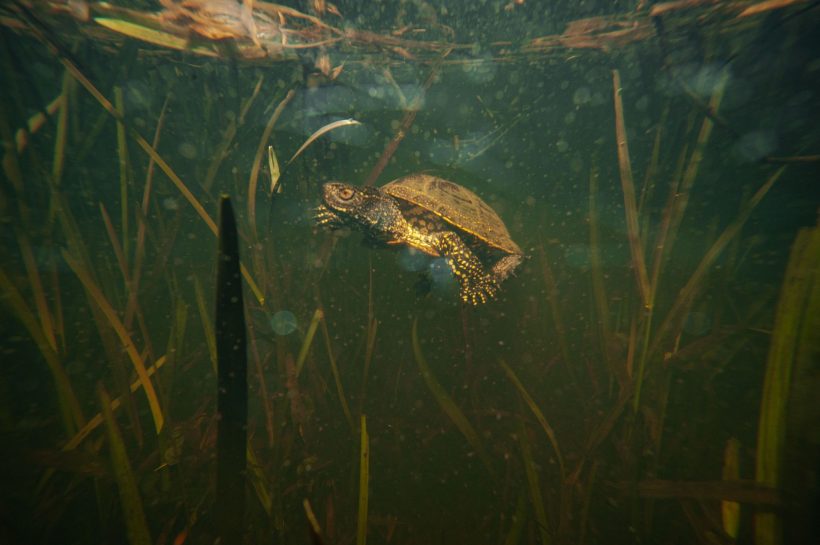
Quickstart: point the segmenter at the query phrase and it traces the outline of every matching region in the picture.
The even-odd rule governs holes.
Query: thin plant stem
[[[53,378],[65,431],[68,437],[84,426],[85,420],[80,404],[72,386],[67,373],[57,353],[46,338],[42,328],[22,296],[4,271],[0,268],[0,289],[3,295],[0,302],[8,307],[26,329],[40,351],[48,366]]]
[[[129,173],[130,175],[125,125],[123,121],[125,117],[122,87],[116,86],[114,90],[115,105],[118,116],[116,125],[117,143],[117,151],[119,163],[120,196],[121,204],[122,254],[125,257],[129,255],[129,199],[128,195],[129,179]]]
[[[145,242],[150,201],[152,191],[155,168],[155,161],[149,157],[141,206],[141,213],[137,215],[137,237],[133,263],[132,280],[127,301],[124,321],[126,328],[130,328],[134,315],[138,310],[138,296],[143,264],[145,253]],[[166,97],[160,112],[154,134],[152,145],[154,149],[158,147],[167,109],[171,97],[169,93]]]
[[[323,319],[324,314],[321,308],[317,308],[314,313],[298,355],[296,362],[295,373],[297,378],[299,376],[303,367],[312,344],[319,322]]]
[[[412,126],[419,111],[424,94],[428,91],[437,77],[440,69],[441,63],[450,53],[452,49],[448,49],[441,56],[438,61],[431,69],[426,80],[420,88],[411,106],[405,110],[404,116],[394,136],[388,144],[374,167],[369,174],[363,185],[366,186],[372,186],[381,174]]]
[[[103,417],[102,413],[98,413],[91,418],[62,447],[62,451],[68,451],[76,448],[96,429],[103,423]],[[158,370],[164,366],[167,361],[167,357],[163,355],[156,360],[153,365],[149,366],[146,370],[146,374],[150,377],[154,375]],[[112,411],[118,410],[124,402],[121,395],[111,401],[110,407]],[[142,380],[138,377],[130,385],[130,393],[136,393],[142,386]]]
[[[599,339],[600,351],[608,368],[612,370],[612,364],[610,360],[608,347],[610,335],[609,316],[609,311],[600,252],[600,235],[596,200],[598,188],[597,184],[598,174],[597,168],[593,167],[590,171],[589,178],[589,190],[588,211],[590,238],[589,258],[593,292],[596,307],[597,317],[594,321],[597,325],[597,330]]]
[[[44,110],[38,112],[32,115],[27,121],[25,128],[19,128],[15,131],[13,139],[17,154],[22,153],[31,141],[31,137],[44,126],[45,126],[49,119],[46,114],[53,115],[59,112],[63,105],[64,96],[62,93],[45,106]]]
[[[212,370],[216,373],[217,358],[216,345],[216,341],[213,328],[213,324],[209,315],[201,283],[198,278],[194,277],[194,284],[197,307],[200,315],[202,326],[210,361],[211,361]]]
[[[16,228],[17,237],[27,274],[28,283],[34,296],[35,305],[43,333],[50,347],[57,353],[57,338],[53,318],[47,302],[47,297],[45,292],[31,245],[27,235]]]
[[[54,157],[52,164],[52,182],[56,187],[60,185],[64,168],[65,160],[67,139],[69,104],[69,94],[73,91],[74,86],[73,84],[74,80],[66,69],[63,76],[62,90],[60,98],[60,107],[57,117],[57,127],[55,135]]]
[[[101,201],[99,205],[104,224],[117,260],[117,262],[124,280],[126,291],[129,291],[130,287],[130,275],[123,249],[120,244],[116,234],[116,232],[104,205]]]
[[[675,324],[679,324],[686,310],[695,296],[701,288],[703,280],[717,259],[730,242],[739,234],[752,212],[762,200],[783,173],[787,165],[783,165],[772,174],[762,186],[758,189],[738,215],[724,230],[705,254],[685,285],[680,291],[665,319],[657,331],[651,352],[654,353],[658,348],[660,343]]]
[[[358,503],[357,534],[356,545],[366,545],[367,535],[369,494],[369,473],[370,459],[369,437],[367,432],[366,419],[366,414],[360,415],[360,444],[359,467],[359,488]]]
[[[566,365],[571,369],[571,357],[566,335],[561,309],[559,303],[559,291],[545,252],[542,246],[539,248],[544,282],[547,289],[548,303],[550,307],[554,326],[562,356]]]
[[[533,457],[526,427],[522,418],[519,417],[519,430],[518,434],[519,442],[522,454],[522,461],[525,471],[530,492],[530,497],[535,516],[535,520],[538,527],[542,545],[547,545],[551,542],[548,530],[548,525],[543,497],[536,467],[536,463]]]
[[[709,115],[705,115],[697,137],[695,146],[683,172],[680,185],[675,194],[675,206],[670,216],[669,225],[661,253],[658,258],[662,259],[670,254],[676,239],[677,234],[688,204],[690,194],[704,157],[704,153],[710,140],[715,120]],[[719,110],[727,86],[728,76],[728,70],[723,70],[716,84],[716,89],[709,102],[709,111],[716,114]]]
[[[132,363],[137,374],[140,378],[151,411],[156,432],[158,433],[162,430],[164,422],[163,413],[153,385],[147,373],[144,361],[118,317],[116,312],[99,289],[83,266],[66,251],[62,251],[63,258],[78,278],[104,315],[122,343]]]
[[[636,203],[635,190],[625,125],[622,100],[621,96],[622,92],[619,70],[613,70],[613,92],[615,115],[617,147],[621,181],[624,198],[624,206],[627,232],[632,258],[632,266],[635,272],[640,295],[644,308],[649,308],[650,302],[650,289],[638,220],[638,211]]]
[[[125,444],[118,426],[111,410],[111,400],[104,387],[100,384],[97,389],[107,433],[111,464],[119,494],[129,545],[150,545],[154,542],[151,537],[142,504],[139,487],[129,461]]]
[[[255,240],[257,232],[256,227],[256,197],[258,182],[258,177],[264,154],[273,129],[284,110],[296,94],[294,90],[290,90],[283,99],[277,106],[268,121],[258,144],[254,158],[249,178],[248,189],[248,219],[251,232]]]
[[[431,370],[422,352],[418,337],[418,318],[414,318],[412,329],[412,343],[414,355],[422,376],[428,388],[444,412],[467,440],[489,471],[493,473],[491,462],[485,451],[479,436],[464,414],[433,375]]]
[[[343,412],[351,430],[355,429],[351,413],[346,397],[336,361],[334,356],[326,320],[321,321],[328,358],[330,364],[336,387],[337,393]]]
[[[116,121],[123,123],[126,130],[142,149],[149,155],[172,182],[201,218],[212,233],[216,236],[218,231],[215,222],[196,198],[170,166],[148,142],[135,130],[127,124],[121,114],[112,104],[50,38],[34,25],[30,27],[41,41],[43,41],[72,75],[97,101]],[[241,272],[258,301],[260,305],[264,305],[264,297],[244,264],[240,265]]]
[[[552,447],[558,462],[560,478],[563,483],[565,476],[565,468],[563,459],[554,430],[549,424],[535,401],[518,378],[512,369],[503,361],[499,361],[500,365],[518,391],[521,397],[540,424]]]

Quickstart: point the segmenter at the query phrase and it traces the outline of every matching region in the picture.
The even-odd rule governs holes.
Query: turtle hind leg
[[[432,244],[441,256],[445,257],[460,286],[460,296],[463,301],[475,305],[485,303],[494,297],[498,290],[498,283],[495,276],[486,272],[480,260],[456,234],[451,232],[434,234]]]

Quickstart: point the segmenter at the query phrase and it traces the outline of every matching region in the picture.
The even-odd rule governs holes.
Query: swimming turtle
[[[459,283],[461,299],[474,305],[485,302],[497,294],[499,284],[522,262],[523,252],[511,238],[505,225],[495,211],[473,192],[458,184],[428,174],[412,174],[392,181],[380,188],[355,186],[337,182],[326,183],[323,187],[323,203],[316,211],[316,223],[335,229],[346,226],[358,228],[366,233],[369,238],[391,245],[405,245],[430,255],[444,257]]]

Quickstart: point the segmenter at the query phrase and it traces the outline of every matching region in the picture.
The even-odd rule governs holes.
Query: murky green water
[[[674,6],[640,2],[476,2],[469,4],[420,2],[337,3],[343,18],[304,3],[293,6],[341,30],[340,39],[288,51],[296,60],[247,60],[229,38],[211,49],[216,59],[100,31],[103,6],[89,4],[91,19],[83,21],[35,2],[31,13],[4,7],[0,124],[3,140],[0,351],[0,540],[12,543],[213,543],[217,532],[215,302],[218,196],[229,194],[238,218],[248,339],[249,463],[244,528],[247,543],[308,543],[304,499],[309,501],[327,543],[730,543],[807,543],[818,537],[806,514],[817,501],[817,411],[810,396],[818,383],[818,177],[820,64],[817,9],[811,2],[742,16],[738,5]],[[317,229],[312,219],[326,181],[381,185],[415,171],[446,178],[474,191],[498,213],[527,257],[493,301],[476,307],[462,304],[447,264],[398,247],[373,247],[357,231]],[[126,462],[101,415],[102,390],[111,398]],[[286,166],[287,161],[316,130],[343,118],[361,122],[329,131]],[[279,159],[281,191],[271,196],[268,145]],[[361,486],[362,419],[366,420],[368,486]],[[88,92],[91,85],[110,103],[113,114]],[[150,373],[153,395],[139,385],[142,372]],[[160,7],[137,2],[130,7],[147,13]],[[133,476],[131,494],[124,492],[123,472]],[[280,116],[266,137],[275,109],[285,100]],[[56,54],[36,38],[39,33],[58,47]],[[276,21],[296,29],[295,14]]]

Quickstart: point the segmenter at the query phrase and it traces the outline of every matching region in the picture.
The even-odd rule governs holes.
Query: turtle
[[[369,239],[389,245],[404,245],[430,255],[444,257],[459,284],[461,300],[476,305],[487,302],[497,294],[501,282],[507,278],[522,261],[524,253],[512,239],[499,215],[477,195],[459,184],[429,174],[411,174],[392,181],[380,187],[367,187],[338,182],[324,183],[322,193],[323,202],[316,210],[316,224],[333,229],[352,227],[364,231]]]

